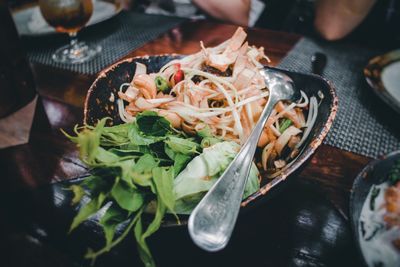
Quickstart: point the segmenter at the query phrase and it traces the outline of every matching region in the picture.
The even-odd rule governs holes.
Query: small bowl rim
[[[363,68],[364,77],[369,86],[376,95],[389,106],[398,113],[400,114],[400,102],[391,95],[383,84],[382,77],[382,73],[384,69],[391,64],[396,62],[400,62],[400,49],[396,49],[381,55],[376,56],[369,60],[368,64]]]
[[[354,220],[355,206],[354,208],[355,198],[356,191],[357,191],[355,187],[359,187],[360,180],[365,179],[370,176],[372,171],[374,170],[376,166],[389,158],[396,157],[400,158],[400,150],[396,150],[383,155],[376,159],[373,159],[364,166],[361,171],[359,171],[354,180],[351,188],[349,202],[349,217],[352,234],[353,239],[356,244],[357,250],[358,250],[359,256],[362,260],[365,266],[368,266],[361,248],[358,235],[359,217]],[[365,198],[364,201],[365,203]]]

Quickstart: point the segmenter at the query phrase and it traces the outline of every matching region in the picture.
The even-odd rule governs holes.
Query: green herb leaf
[[[77,185],[72,185],[68,188],[73,192],[74,196],[72,200],[71,199],[71,204],[74,205],[78,204],[81,200],[85,194],[85,192],[83,188],[81,186]]]
[[[133,167],[132,174],[132,178],[135,184],[137,184],[144,187],[148,187],[148,186],[152,187],[152,191],[155,191],[153,187],[153,184],[151,179],[153,175],[152,172],[153,168],[157,167],[158,165],[158,161],[150,154],[146,154],[141,157]]]
[[[173,169],[174,167],[174,172],[175,174],[179,174],[182,170],[192,158],[191,156],[186,155],[178,153],[175,157],[174,162]]]
[[[388,176],[390,184],[393,185],[395,185],[399,180],[400,182],[400,159],[399,159],[397,160],[396,160],[389,173],[389,176]]]
[[[142,223],[140,218],[135,226],[134,232],[138,247],[139,254],[145,266],[155,266],[154,260],[148,247],[146,242],[146,238],[150,236],[154,233],[160,228],[162,220],[166,212],[166,208],[163,202],[158,198],[157,203],[157,208],[152,222],[148,226],[145,232],[143,234],[143,228]]]
[[[174,180],[174,170],[173,168],[163,167],[157,167],[152,169],[153,177],[153,181],[155,185],[157,194],[157,195],[162,203],[172,212],[174,212],[175,198],[173,186]]]
[[[109,246],[112,242],[114,237],[115,231],[118,225],[127,219],[127,212],[123,210],[117,205],[113,203],[106,211],[102,218],[101,218],[99,222],[103,229],[105,234],[106,244],[106,246]]]
[[[171,127],[169,121],[167,120],[163,117],[158,115],[156,112],[152,111],[145,111],[141,113],[139,113],[136,117],[136,122],[139,129],[142,132],[146,135],[155,136],[164,136],[169,132],[171,132]]]
[[[150,153],[151,151],[149,147],[145,145],[137,145],[133,143],[128,143],[130,144],[122,145],[121,144],[120,149],[126,151],[132,151],[134,153],[143,154]],[[128,134],[129,136],[129,133]]]
[[[97,150],[96,157],[95,155],[95,160],[92,165],[93,166],[97,166],[101,165],[106,166],[112,165],[120,161],[121,159],[122,158],[113,153],[108,151],[101,147],[98,147]]]
[[[88,177],[83,181],[82,181],[81,185],[88,190],[89,195],[93,198],[97,196],[101,193],[103,192],[107,192],[110,190],[114,183],[114,177],[110,177],[110,173],[112,173],[111,169],[105,171],[99,168],[97,168],[92,170],[93,175]]]
[[[150,154],[146,154],[139,158],[139,159],[133,168],[136,173],[151,173],[153,168],[157,167],[158,165],[158,161]]]
[[[134,228],[134,234],[137,242],[139,255],[145,267],[154,267],[156,266],[154,260],[152,256],[149,248],[144,238],[143,237],[143,231],[142,220],[140,216]]]
[[[166,144],[164,144],[164,151],[168,157],[172,160],[174,160],[176,156],[177,153],[173,150]]]
[[[176,175],[180,173],[180,172],[187,164],[192,158],[192,156],[183,154],[181,153],[174,152],[166,143],[164,147],[165,151],[165,152],[172,161],[173,159],[174,165],[173,164],[175,176]]]
[[[105,119],[100,120],[96,126],[91,128],[87,126],[83,128],[83,130],[79,132],[77,127],[75,127],[75,133],[78,135],[75,137],[70,136],[63,132],[69,139],[77,144],[79,148],[80,156],[81,160],[86,163],[90,166],[90,165],[95,163],[94,161],[98,151],[100,144],[100,140],[101,134],[105,126],[105,124],[108,118],[103,118]]]
[[[94,214],[101,208],[106,196],[105,194],[100,193],[98,197],[93,199],[85,205],[81,207],[80,208],[78,213],[73,220],[72,224],[71,224],[69,232],[71,232],[72,231],[84,221]]]
[[[141,217],[143,211],[142,207],[136,214],[129,224],[124,230],[123,232],[117,239],[113,240],[111,244],[107,245],[103,248],[96,252],[89,248],[88,251],[85,256],[86,259],[91,259],[92,261],[92,265],[93,265],[96,258],[101,255],[109,251],[118,244],[125,238],[132,228],[132,227],[136,225],[138,221]]]
[[[166,207],[163,202],[159,199],[157,201],[157,207],[155,215],[153,220],[149,225],[146,230],[146,231],[142,236],[143,239],[145,239],[150,236],[158,230],[161,225],[162,220],[166,211]]]
[[[102,131],[102,134],[100,140],[100,145],[103,146],[120,146],[124,144],[128,144],[129,142],[128,132],[130,128],[130,124],[128,123],[124,123],[126,124],[122,124],[110,127],[104,127]]]
[[[283,133],[288,127],[292,125],[292,121],[290,119],[284,118],[280,125],[279,129],[280,133]]]
[[[117,165],[118,166],[121,168],[121,172],[119,174],[121,179],[127,183],[131,188],[136,188],[136,186],[134,184],[132,172],[134,164],[135,166],[135,162],[132,158],[132,160],[128,160],[119,162]]]
[[[140,156],[144,153],[142,148],[140,147],[142,146],[136,146],[136,148],[131,147],[129,148],[124,148],[124,145],[122,145],[121,148],[116,148],[114,147],[109,149],[108,151],[120,157],[121,158],[128,157],[135,158]]]
[[[127,183],[122,180],[118,179],[117,178],[115,184],[113,187],[111,191],[111,195],[116,201],[120,207],[124,209],[129,211],[134,212],[141,208],[143,206],[144,202],[144,198],[142,194],[138,189],[130,187]]]
[[[165,142],[174,152],[183,154],[188,155],[192,155],[196,153],[199,148],[199,146],[196,142],[192,141],[191,140],[173,136],[169,136],[165,141]]]
[[[167,137],[161,136],[148,136],[141,133],[137,125],[132,125],[129,132],[129,137],[131,142],[136,145],[141,146],[147,146],[154,143],[164,140]]]

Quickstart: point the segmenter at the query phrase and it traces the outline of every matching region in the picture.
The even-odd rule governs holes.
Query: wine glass
[[[39,0],[39,4],[40,10],[44,18],[57,32],[68,33],[70,37],[70,44],[60,48],[52,55],[52,59],[57,62],[71,64],[87,62],[95,56],[101,51],[101,47],[88,45],[83,42],[78,42],[77,37],[78,32],[89,20],[93,12],[93,4],[92,0]]]

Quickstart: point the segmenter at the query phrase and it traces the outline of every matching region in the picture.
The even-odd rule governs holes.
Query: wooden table
[[[151,247],[155,249],[156,260],[162,266],[167,266],[173,261],[158,248],[168,246],[173,243],[185,256],[174,255],[182,260],[175,261],[176,267],[190,260],[196,266],[226,263],[234,266],[256,264],[268,266],[302,265],[323,266],[346,262],[357,265],[359,262],[347,223],[349,194],[354,177],[370,159],[326,145],[322,145],[295,179],[295,185],[290,187],[279,196],[265,203],[262,207],[241,217],[231,245],[223,252],[211,255],[200,251],[191,244],[186,233],[182,234],[184,230],[164,230],[150,240]],[[10,194],[18,194],[21,190],[37,188],[47,184],[86,175],[87,170],[77,158],[77,152],[74,146],[60,133],[59,128],[71,129],[74,124],[82,122],[82,110],[86,92],[96,76],[82,75],[59,70],[46,66],[34,64],[33,70],[41,100],[36,113],[29,144],[0,150],[0,167],[2,175],[2,185],[0,192],[4,198]],[[127,55],[126,57],[168,53],[188,54],[200,50],[199,41],[203,40],[205,46],[214,46],[230,37],[236,28],[230,25],[217,24],[209,22],[187,22]],[[11,221],[3,222],[9,229],[3,233],[7,238],[1,244],[8,253],[5,258],[12,259],[15,265],[9,266],[29,266],[29,257],[34,258],[43,266],[68,266],[72,261],[68,252],[58,250],[53,248],[54,243],[41,243],[40,248],[27,239],[27,231],[22,231]],[[248,29],[248,42],[257,46],[263,46],[273,65],[277,64],[301,37],[286,33],[257,29]],[[307,218],[307,212],[322,213],[316,216],[329,221],[302,221],[301,218]],[[175,241],[177,232],[181,233],[181,242]],[[3,206],[14,205],[3,198]],[[26,255],[25,259],[18,257],[17,250]],[[317,244],[320,239],[327,241],[328,245]],[[353,257],[348,262],[337,257]],[[117,258],[110,256],[109,261],[115,263]],[[238,250],[243,252],[243,260],[239,255]],[[345,224],[345,230],[336,228]],[[315,242],[310,247],[308,240]],[[107,265],[107,258],[101,264]],[[130,248],[129,253],[135,250]]]

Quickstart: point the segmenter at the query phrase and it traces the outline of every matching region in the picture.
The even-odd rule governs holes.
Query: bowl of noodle
[[[174,54],[137,57],[122,60],[102,71],[89,90],[86,99],[84,113],[84,124],[94,125],[101,119],[107,117],[112,118],[106,122],[109,126],[132,122],[139,113],[150,110],[166,118],[174,129],[188,136],[193,136],[206,128],[216,138],[243,144],[257,121],[268,99],[268,90],[260,73],[262,69],[269,68],[267,53],[262,47],[251,46],[246,40],[247,35],[242,28],[238,28],[233,37],[215,47],[206,47],[200,41],[199,52],[189,55],[178,55]],[[278,103],[265,126],[259,141],[255,161],[260,173],[261,188],[242,201],[243,206],[258,199],[283,181],[307,161],[322,142],[332,125],[338,106],[336,93],[332,83],[317,75],[293,72],[279,69],[292,78],[301,93],[301,99],[295,103],[285,102]]]

